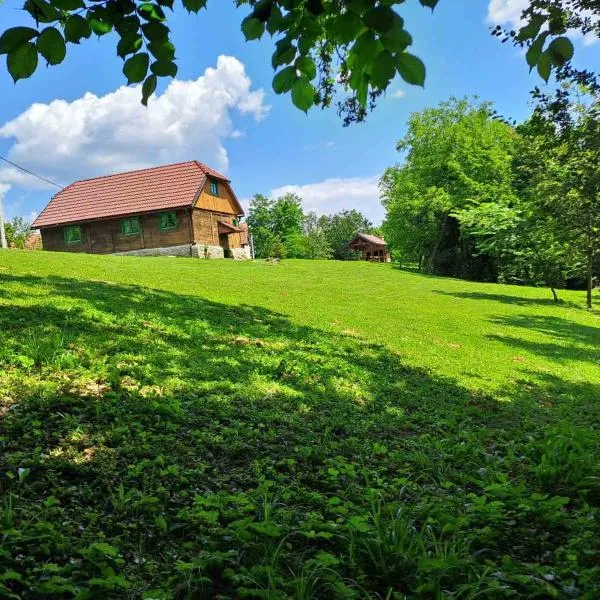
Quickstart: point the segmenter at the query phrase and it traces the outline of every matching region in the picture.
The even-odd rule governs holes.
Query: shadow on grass
[[[588,362],[600,366],[600,327],[594,327],[577,323],[566,319],[554,316],[532,315],[518,315],[514,316],[498,317],[491,320],[495,324],[533,331],[552,339],[548,341],[537,341],[525,339],[519,336],[501,335],[488,335],[487,339],[492,339],[546,358],[558,361],[579,361]]]
[[[106,597],[195,597],[237,597],[243,588],[258,587],[265,598],[298,597],[299,570],[321,552],[338,558],[327,558],[328,598],[348,580],[382,598],[392,589],[409,594],[437,577],[439,587],[465,585],[475,573],[489,570],[484,561],[509,553],[525,561],[555,547],[569,532],[551,534],[537,523],[515,535],[499,521],[493,544],[473,555],[462,545],[455,553],[478,566],[453,570],[452,580],[416,568],[421,560],[448,551],[440,542],[445,518],[470,526],[465,516],[468,492],[481,491],[496,480],[481,466],[496,461],[503,478],[525,480],[522,463],[533,435],[548,436],[560,397],[550,407],[541,405],[552,380],[535,389],[518,388],[511,404],[468,392],[453,382],[403,364],[401,357],[382,346],[296,324],[286,317],[260,307],[219,304],[201,298],[129,286],[56,277],[0,276],[2,296],[0,307],[0,388],[0,485],[10,504],[2,526],[12,532],[0,552],[0,568],[23,575],[10,590],[26,597],[70,597],[68,586]],[[408,558],[404,547],[395,549],[402,558],[383,568],[366,549],[373,531],[368,516],[376,501],[395,502],[401,497],[411,515],[410,536],[427,525],[435,534]],[[582,392],[563,382],[565,401],[578,403]],[[521,462],[513,464],[503,457],[508,446]],[[265,596],[271,585],[286,594]],[[48,563],[54,567],[40,576],[39,565]],[[585,394],[597,395],[600,390],[591,384]],[[537,327],[561,329],[554,321]]]
[[[434,293],[469,300],[482,300],[499,302],[504,304],[508,304],[522,306],[568,306],[574,308],[585,308],[584,302],[578,303],[559,299],[559,302],[555,302],[552,297],[546,298],[532,298],[502,294],[479,292],[450,292],[442,290],[435,290]],[[514,289],[518,289],[517,285]]]

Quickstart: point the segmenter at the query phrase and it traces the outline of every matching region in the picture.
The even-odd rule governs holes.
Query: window
[[[214,196],[218,196],[219,194],[219,186],[217,182],[213,181],[211,181],[210,184],[210,194]]]
[[[127,236],[132,236],[139,235],[141,230],[140,225],[140,221],[138,217],[131,218],[120,220],[120,231],[122,235]]]
[[[82,235],[80,226],[70,226],[64,228],[64,240],[65,244],[78,244],[82,242]]]
[[[166,230],[175,229],[178,227],[179,223],[177,215],[175,212],[165,212],[158,215],[158,228],[162,231]]]

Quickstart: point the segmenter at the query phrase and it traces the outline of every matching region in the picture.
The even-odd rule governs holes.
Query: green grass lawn
[[[547,290],[466,282],[401,271],[391,265],[290,260],[279,264],[161,258],[110,257],[11,251],[0,255],[0,597],[29,598],[457,598],[598,598],[600,587],[600,316],[585,310],[583,292],[563,292],[557,305]]]

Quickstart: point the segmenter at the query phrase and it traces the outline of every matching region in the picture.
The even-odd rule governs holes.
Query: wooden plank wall
[[[190,217],[188,211],[180,209],[177,213],[179,220],[179,225],[177,229],[162,231],[158,230],[158,218],[156,214],[140,216],[141,234],[134,236],[125,236],[120,233],[120,219],[114,219],[81,224],[82,236],[82,244],[65,245],[64,240],[64,227],[46,228],[41,231],[44,249],[55,251],[84,252],[103,254],[136,250],[146,248],[158,248],[188,244],[192,243],[192,233]]]
[[[218,180],[219,196],[215,196],[210,193],[210,181],[208,178],[196,202],[194,207],[218,213],[236,216],[241,213],[239,207],[237,207],[230,189],[229,185]]]
[[[233,215],[229,214],[213,212],[206,210],[195,208],[193,211],[192,218],[194,233],[194,243],[201,245],[217,246],[221,245],[219,239],[218,222],[233,223]],[[237,248],[242,247],[240,233],[233,233],[228,236],[228,248]]]

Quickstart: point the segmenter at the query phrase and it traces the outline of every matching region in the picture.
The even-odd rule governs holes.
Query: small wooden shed
[[[390,254],[385,240],[379,237],[370,234],[358,233],[348,244],[348,249],[355,251],[360,252],[363,260],[374,262],[390,262],[391,260]]]

